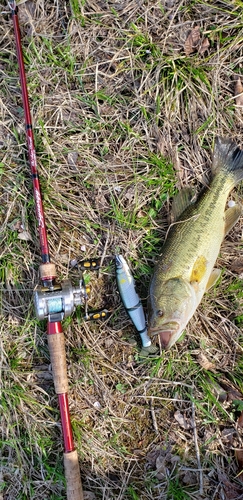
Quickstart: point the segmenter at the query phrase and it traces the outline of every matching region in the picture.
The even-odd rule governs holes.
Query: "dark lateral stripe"
[[[139,334],[141,334],[145,332],[146,330],[147,332],[147,328],[146,327],[142,330],[137,330]]]
[[[126,310],[129,311],[134,311],[140,307],[141,303],[139,300],[138,304],[130,308],[127,308],[126,306]]]
[[[26,124],[26,130],[32,129],[32,125],[30,124]]]

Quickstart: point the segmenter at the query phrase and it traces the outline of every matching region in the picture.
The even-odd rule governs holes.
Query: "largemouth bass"
[[[148,331],[151,336],[158,335],[160,343],[163,348],[169,348],[178,340],[202,299],[204,294],[217,280],[220,274],[220,269],[214,269],[214,265],[219,253],[220,247],[225,235],[234,225],[242,213],[242,209],[238,204],[225,210],[228,195],[235,185],[243,179],[243,152],[229,139],[217,138],[213,154],[212,173],[212,181],[208,188],[201,194],[196,202],[192,203],[191,192],[187,189],[181,191],[174,200],[173,212],[177,215],[177,219],[171,226],[160,256],[154,270],[149,289],[148,308]]]

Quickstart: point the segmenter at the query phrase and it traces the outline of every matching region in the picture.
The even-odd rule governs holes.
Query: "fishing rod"
[[[49,250],[46,226],[37,167],[36,155],[26,79],[18,17],[18,8],[15,1],[10,1],[9,6],[12,14],[21,87],[24,111],[28,156],[32,177],[36,216],[38,224],[41,256],[40,275],[41,285],[34,291],[34,300],[37,319],[47,319],[47,336],[51,362],[55,391],[58,397],[64,445],[64,465],[67,495],[67,500],[83,500],[83,494],[77,450],[75,449],[71,424],[68,399],[68,385],[64,334],[63,334],[61,321],[72,313],[78,305],[86,304],[87,295],[84,283],[81,279],[78,286],[74,287],[69,279],[60,283],[55,282],[57,277],[55,265],[51,261]],[[88,262],[87,266],[97,268],[96,263]]]

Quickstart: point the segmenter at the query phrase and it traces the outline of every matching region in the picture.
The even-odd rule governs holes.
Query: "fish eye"
[[[164,314],[162,310],[158,310],[156,314],[158,317],[163,317]]]

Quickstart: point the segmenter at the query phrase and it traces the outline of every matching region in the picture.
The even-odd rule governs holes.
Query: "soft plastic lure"
[[[147,347],[151,346],[151,341],[147,333],[147,330],[144,312],[140,299],[135,289],[135,285],[133,277],[128,265],[126,261],[122,255],[115,255],[116,270],[116,274],[117,284],[120,296],[123,304],[131,320],[139,334],[142,342],[142,347]]]

